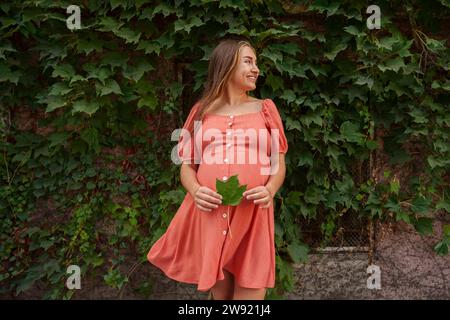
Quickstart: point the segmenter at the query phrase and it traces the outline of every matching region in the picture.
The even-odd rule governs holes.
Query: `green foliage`
[[[229,177],[228,181],[221,181],[220,179],[216,179],[216,189],[218,194],[222,195],[222,205],[226,205],[237,206],[241,201],[243,193],[246,189],[248,185],[240,185],[238,178],[238,175],[234,175]]]
[[[306,13],[291,19],[287,1],[94,1],[80,2],[82,29],[70,31],[66,26],[66,3],[49,1],[11,1],[0,4],[0,151],[0,291],[20,294],[38,283],[45,285],[48,299],[70,299],[75,293],[64,288],[66,266],[80,264],[84,276],[100,272],[106,285],[122,290],[130,281],[135,268],[128,270],[124,267],[125,255],[137,265],[145,263],[147,251],[166,229],[184,196],[179,181],[179,170],[170,161],[170,130],[180,127],[187,114],[186,106],[191,106],[200,92],[207,74],[208,55],[222,36],[237,35],[249,37],[257,51],[261,78],[254,96],[274,99],[281,113],[290,147],[286,160],[288,172],[284,185],[275,199],[276,212],[275,237],[277,252],[277,288],[269,291],[269,298],[278,298],[295,286],[291,262],[305,262],[310,248],[304,244],[298,218],[316,219],[318,212],[327,212],[326,219],[321,226],[325,243],[336,231],[336,219],[350,209],[372,219],[402,221],[412,224],[421,235],[433,232],[433,213],[437,210],[449,213],[448,172],[450,162],[449,125],[449,50],[443,21],[448,15],[449,5],[444,1],[381,1],[382,30],[366,29],[366,3],[359,1],[295,1]],[[401,180],[389,171],[380,179],[356,176],[352,169],[369,162],[373,173],[377,170],[374,155],[385,151],[392,168],[414,167],[413,175]],[[448,254],[449,231],[446,225],[434,250],[439,254]],[[36,122],[37,128],[15,121],[22,114]],[[138,289],[148,295],[152,286],[144,284]]]

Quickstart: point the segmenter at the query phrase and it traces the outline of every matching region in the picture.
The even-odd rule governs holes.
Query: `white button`
[[[225,229],[223,232],[223,235],[226,235],[227,231]]]
[[[231,127],[232,126],[232,122],[230,122],[227,124]]]
[[[227,148],[231,147],[231,143],[228,143],[227,146]]]
[[[230,115],[230,119],[233,119],[235,117],[232,115]]]
[[[230,135],[233,133],[229,132],[227,134],[228,136],[232,136]]]
[[[223,178],[224,182],[225,181],[228,179],[225,175]]]
[[[228,163],[229,159],[227,158],[225,158],[224,161],[226,163]]]
[[[227,216],[227,214],[225,212],[223,215],[223,218],[226,218]]]

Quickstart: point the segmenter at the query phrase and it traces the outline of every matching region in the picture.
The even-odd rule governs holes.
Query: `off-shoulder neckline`
[[[263,113],[265,108],[265,103],[267,103],[269,99],[263,99],[262,102],[261,110],[254,112],[239,114],[234,114],[226,115],[209,113],[205,113],[205,116],[222,117],[227,117],[225,118],[234,117],[232,118],[240,117],[249,116]]]

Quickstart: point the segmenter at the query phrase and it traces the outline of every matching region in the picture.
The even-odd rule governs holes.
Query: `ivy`
[[[82,29],[70,31],[66,26],[65,4],[46,1],[10,1],[1,5],[0,50],[0,248],[0,286],[3,293],[10,292],[19,295],[40,283],[47,288],[46,299],[69,299],[78,294],[64,287],[67,265],[78,264],[86,277],[99,272],[105,284],[121,291],[131,281],[135,269],[127,270],[124,265],[126,251],[136,264],[145,263],[147,250],[165,231],[185,195],[179,180],[179,169],[170,162],[170,132],[180,126],[200,93],[207,75],[207,58],[222,36],[246,36],[254,43],[261,73],[255,96],[274,99],[281,114],[290,146],[286,159],[288,174],[282,188],[275,198],[275,233],[277,273],[276,288],[268,291],[270,298],[280,298],[295,286],[292,264],[306,261],[310,249],[304,242],[299,218],[318,219],[318,212],[325,212],[326,219],[320,222],[324,246],[335,233],[337,219],[351,209],[373,220],[407,222],[423,235],[432,233],[435,212],[449,213],[448,172],[450,162],[449,125],[449,60],[448,35],[443,31],[449,7],[445,1],[381,1],[382,30],[366,29],[366,4],[359,1],[225,1],[120,1],[93,0],[80,4]],[[448,255],[449,227],[444,225],[439,241],[433,246],[437,254]],[[356,174],[353,168],[371,163],[370,172],[385,172],[377,179]],[[385,154],[388,160],[383,171],[370,159]],[[402,179],[395,173],[407,167],[414,168],[412,175]],[[153,284],[144,283],[140,291],[148,293]]]

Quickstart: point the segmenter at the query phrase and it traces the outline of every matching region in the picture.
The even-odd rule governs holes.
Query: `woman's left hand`
[[[247,197],[245,198],[249,200],[253,200],[254,204],[256,204],[260,205],[260,208],[266,208],[270,207],[271,204],[273,199],[273,196],[269,189],[265,186],[257,186],[257,187],[247,190],[243,193],[243,197]]]

